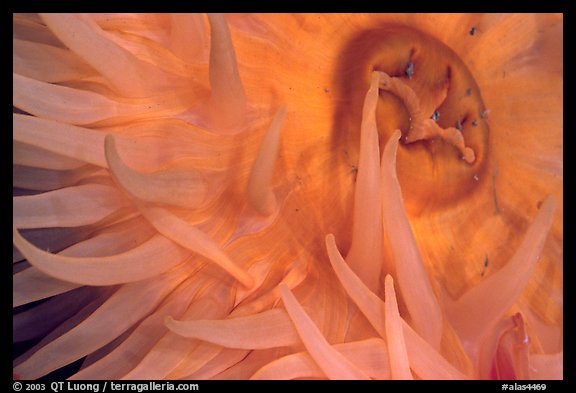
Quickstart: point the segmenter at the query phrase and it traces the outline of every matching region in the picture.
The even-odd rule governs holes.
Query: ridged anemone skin
[[[563,379],[563,15],[551,14],[13,14],[13,305],[14,379],[37,379],[77,362],[66,378],[79,379]]]

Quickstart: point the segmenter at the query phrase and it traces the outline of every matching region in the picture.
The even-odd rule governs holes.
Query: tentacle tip
[[[468,163],[468,164],[472,164],[474,163],[476,159],[474,151],[471,148],[467,147],[466,147],[463,154],[462,159]]]
[[[116,152],[116,141],[114,135],[110,133],[109,133],[105,135],[104,140],[104,151],[108,167],[109,165],[110,167],[110,162],[114,154],[118,154]]]
[[[249,290],[253,289],[255,285],[255,281],[253,277],[247,273],[245,273],[239,280],[239,281],[245,288],[245,289]]]
[[[328,255],[331,263],[334,262],[331,256],[334,252],[334,251],[341,256],[340,252],[336,243],[335,235],[331,233],[326,235],[325,240],[325,244]]]
[[[285,104],[280,104],[276,112],[276,116],[282,120],[285,115],[286,115],[287,109],[287,105]]]
[[[173,317],[168,315],[164,317],[164,326],[170,329],[174,324],[176,322]]]
[[[556,198],[551,194],[545,197],[542,201],[538,202],[537,206],[539,210],[544,209],[549,209],[553,211],[556,209]]]
[[[291,294],[293,296],[290,289],[286,283],[284,282],[283,282],[278,285],[278,290],[279,288],[280,295],[284,303],[286,303],[287,300],[285,299],[290,299]]]
[[[392,285],[394,284],[394,280],[392,276],[390,274],[386,274],[385,279],[385,284],[388,285]]]
[[[108,153],[114,149],[116,148],[116,142],[115,137],[113,134],[109,133],[107,133],[104,138],[104,141],[105,151]]]
[[[373,71],[371,75],[371,85],[374,86],[379,87],[381,79],[381,75],[382,73],[377,71]],[[383,82],[385,82],[384,80]]]
[[[326,244],[333,243],[335,242],[335,238],[334,234],[330,233],[325,236],[325,240]]]

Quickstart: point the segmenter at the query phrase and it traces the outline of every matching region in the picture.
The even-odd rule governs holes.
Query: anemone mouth
[[[341,61],[335,74],[341,97],[334,115],[336,129],[333,135],[333,145],[346,147],[347,155],[353,157],[357,156],[357,125],[361,116],[361,103],[373,70],[385,73],[397,88],[382,85],[377,112],[377,120],[381,150],[395,129],[400,129],[403,135],[397,163],[400,182],[405,191],[407,207],[418,210],[447,208],[463,201],[475,194],[485,192],[490,177],[489,148],[490,131],[480,89],[469,69],[456,53],[444,43],[426,33],[411,27],[399,25],[386,25],[360,32],[346,44],[341,53]]]

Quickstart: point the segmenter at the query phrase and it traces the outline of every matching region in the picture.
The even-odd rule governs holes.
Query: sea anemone
[[[421,14],[308,14],[214,15],[184,14],[13,14],[13,146],[14,342],[25,348],[14,361],[14,377],[35,380],[76,361],[72,379],[445,379],[562,379],[563,230],[562,15]]]

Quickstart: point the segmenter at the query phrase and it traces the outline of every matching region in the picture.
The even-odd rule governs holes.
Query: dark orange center
[[[478,86],[470,72],[456,53],[443,43],[427,34],[404,26],[388,26],[366,31],[358,35],[345,46],[336,73],[336,83],[340,97],[335,115],[334,144],[340,148],[345,145],[346,154],[352,159],[357,159],[363,100],[369,86],[371,72],[375,70],[384,72],[390,76],[398,78],[415,92],[419,101],[420,117],[434,119],[441,128],[455,127],[462,133],[466,146],[473,150],[476,158],[472,164],[463,161],[461,153],[456,147],[439,137],[402,144],[398,152],[397,170],[405,201],[409,210],[437,209],[451,205],[470,196],[488,178],[488,145],[489,129],[485,117],[485,109]],[[402,98],[391,92],[380,90],[380,101],[377,110],[377,119],[381,152],[391,134],[397,129],[402,130],[404,143],[410,138],[416,113],[411,113]]]

